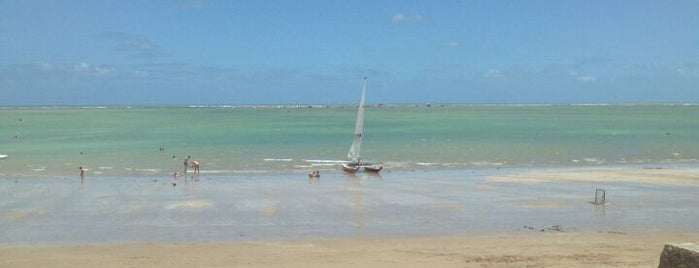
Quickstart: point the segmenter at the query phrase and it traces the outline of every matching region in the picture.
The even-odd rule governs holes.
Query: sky
[[[376,104],[429,103],[699,103],[699,0],[542,1],[455,0],[423,1],[251,0],[247,1],[165,0],[144,1],[118,0],[72,1],[0,0],[0,106],[89,105],[198,105],[299,104],[350,104],[358,102],[363,77],[368,77],[367,102]]]

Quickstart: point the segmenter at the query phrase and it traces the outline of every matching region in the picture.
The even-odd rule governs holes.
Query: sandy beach
[[[699,232],[637,231],[632,232],[610,231],[578,232],[540,231],[503,234],[445,237],[300,240],[277,242],[209,243],[194,244],[184,243],[169,244],[157,243],[55,247],[48,246],[28,247],[0,247],[0,266],[21,268],[38,267],[429,267],[656,267],[663,244],[669,241],[699,241]]]
[[[112,178],[86,180],[84,184],[65,179],[3,180],[0,243],[0,267],[358,267],[655,267],[665,242],[699,242],[699,202],[696,198],[699,169],[689,166],[668,166],[661,168],[622,166],[616,167],[497,170],[428,170],[387,172],[379,176],[326,173],[316,181],[295,174],[243,177],[203,177],[198,181],[179,181],[177,187],[167,180]],[[606,189],[608,204],[590,205],[596,188]]]

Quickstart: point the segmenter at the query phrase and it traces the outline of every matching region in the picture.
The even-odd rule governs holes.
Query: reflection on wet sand
[[[372,172],[371,172],[364,173],[367,175],[367,177],[378,180],[382,180],[383,179],[381,174],[379,173]]]
[[[320,177],[310,176],[309,176],[308,180],[308,184],[312,184],[311,185],[320,183]]]
[[[353,175],[336,172],[323,173],[322,185],[319,178],[304,179],[305,174],[266,175],[229,177],[203,175],[201,183],[184,176],[175,180],[169,176],[134,178],[87,178],[79,183],[78,178],[0,180],[0,196],[5,196],[0,205],[1,243],[75,243],[169,241],[207,241],[317,237],[321,238],[420,235],[446,235],[467,233],[516,231],[524,225],[537,227],[560,226],[567,229],[609,229],[633,227],[695,230],[699,214],[696,196],[697,186],[616,182],[606,182],[599,187],[614,188],[613,204],[596,206],[589,204],[593,187],[576,181],[551,182],[533,187],[522,187],[521,183],[492,182],[492,171],[445,170],[425,172],[393,172],[380,175],[361,172]]]
[[[593,206],[595,207],[596,216],[599,218],[604,218],[606,215],[606,204],[601,204],[603,205],[597,205]]]
[[[361,180],[356,174],[352,174],[346,173],[345,176],[349,184],[349,192],[351,200],[353,206],[352,210],[355,223],[357,227],[357,231],[356,235],[360,237],[365,236],[366,232],[366,226],[364,208],[364,199]]]

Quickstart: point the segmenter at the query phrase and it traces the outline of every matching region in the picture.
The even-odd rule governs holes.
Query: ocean
[[[74,178],[79,174],[78,167],[85,167],[87,177],[159,177],[183,171],[183,160],[188,155],[200,162],[202,175],[221,175],[303,173],[313,170],[340,172],[339,163],[344,160],[352,140],[357,106],[199,106],[191,107],[0,107],[0,155],[9,155],[0,161],[0,178]],[[364,160],[385,165],[386,170],[513,168],[638,164],[642,165],[699,163],[699,106],[690,104],[661,105],[387,105],[367,107],[363,137],[362,156]]]

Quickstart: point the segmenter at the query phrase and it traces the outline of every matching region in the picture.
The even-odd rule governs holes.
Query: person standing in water
[[[187,173],[187,169],[189,165],[189,161],[191,157],[189,156],[187,156],[184,161],[184,171],[185,175]]]
[[[194,168],[194,172],[197,174],[199,173],[199,169],[200,165],[198,161],[194,160],[193,159],[191,166],[192,167]]]
[[[84,175],[85,169],[81,166],[80,165],[79,169],[81,181],[81,186],[80,184],[81,190],[84,186]]]

